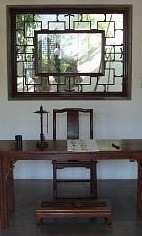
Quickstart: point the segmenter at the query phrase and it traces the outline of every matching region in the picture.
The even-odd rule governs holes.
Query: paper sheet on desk
[[[95,140],[67,140],[67,149],[68,151],[81,152],[90,152],[99,151],[98,145],[97,144]]]

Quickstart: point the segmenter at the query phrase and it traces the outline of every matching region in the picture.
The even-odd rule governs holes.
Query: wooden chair
[[[89,161],[91,160],[85,161],[78,161],[74,160],[68,161],[62,161],[54,160],[53,162],[52,160],[53,166],[53,195],[54,199],[58,198],[57,193],[57,184],[61,182],[89,182],[90,184],[90,194],[91,192],[90,198],[97,198],[97,176],[96,165],[96,161]],[[79,133],[79,122],[81,115],[86,113],[88,115],[87,118],[89,117],[90,128],[89,129],[89,138],[93,140],[93,109],[72,108],[66,108],[62,109],[53,109],[53,140],[56,140],[57,136],[57,118],[59,114],[61,114],[66,113],[67,117],[67,139],[78,139],[80,138]],[[89,168],[90,172],[90,178],[88,179],[59,179],[57,175],[58,168],[59,169],[67,168],[70,167],[78,167]]]

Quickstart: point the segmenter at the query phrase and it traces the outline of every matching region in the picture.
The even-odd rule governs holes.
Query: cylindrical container
[[[18,150],[22,150],[22,135],[15,135],[15,149]]]

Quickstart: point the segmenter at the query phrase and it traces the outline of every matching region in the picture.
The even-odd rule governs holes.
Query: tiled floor
[[[142,214],[137,214],[136,207],[136,180],[102,180],[98,182],[98,198],[103,199],[109,199],[111,203],[113,211],[113,221],[112,226],[108,226],[103,219],[71,218],[54,219],[50,219],[44,220],[43,224],[39,225],[36,225],[35,214],[35,210],[38,203],[42,200],[52,199],[52,182],[48,180],[16,180],[15,183],[16,209],[15,213],[12,215],[9,229],[0,231],[0,236],[51,236],[96,236],[142,236]],[[60,191],[64,194],[70,194],[74,191],[82,195],[87,194],[88,190],[88,186],[85,184],[76,184],[75,189],[72,184],[68,184],[60,186]]]

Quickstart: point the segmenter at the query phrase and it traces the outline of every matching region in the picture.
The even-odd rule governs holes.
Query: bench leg
[[[38,225],[42,224],[43,220],[41,217],[37,216],[36,217],[36,222]]]
[[[106,223],[109,225],[112,225],[112,218],[113,217],[109,216],[104,218]]]

